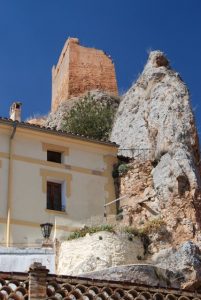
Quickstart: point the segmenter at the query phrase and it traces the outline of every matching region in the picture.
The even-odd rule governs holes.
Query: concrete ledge
[[[55,273],[55,254],[54,249],[46,248],[26,248],[22,249],[13,247],[11,248],[0,247],[0,271],[7,272],[27,272],[31,264],[35,262],[37,262],[41,263],[47,267],[50,271],[50,273]]]

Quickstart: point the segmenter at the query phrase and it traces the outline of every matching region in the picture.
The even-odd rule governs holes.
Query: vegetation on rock
[[[159,218],[158,219],[154,219],[147,222],[141,230],[144,234],[151,234],[159,232],[163,226],[164,227],[166,225],[165,221]]]
[[[124,175],[130,170],[132,169],[132,165],[128,163],[120,162],[114,166],[113,173],[113,177],[115,178],[120,177]]]
[[[98,101],[94,101],[93,97],[89,93],[87,97],[86,95],[81,101],[76,103],[66,114],[63,121],[63,130],[77,134],[87,136],[93,138],[100,139],[104,139],[108,138],[111,131],[115,112],[114,108],[108,104]]]
[[[166,225],[165,221],[160,218],[158,218],[146,222],[143,227],[137,228],[138,227],[128,226],[122,227],[122,231],[135,236],[140,236],[145,234],[147,235],[155,233],[160,231],[162,227]]]
[[[86,226],[83,228],[79,229],[75,231],[71,234],[70,235],[67,239],[68,240],[79,239],[77,238],[84,237],[87,233],[91,234],[102,231],[114,232],[114,227],[112,225],[104,224],[103,225],[97,226],[88,227]]]
[[[144,247],[144,255],[148,253],[148,247],[151,241],[150,238],[151,235],[156,233],[160,233],[163,231],[166,224],[165,221],[160,218],[156,219],[154,219],[149,221],[144,224],[144,226],[139,228],[131,226],[126,226],[121,228],[121,231],[127,233],[132,241],[132,236],[135,236],[140,238],[143,243]]]

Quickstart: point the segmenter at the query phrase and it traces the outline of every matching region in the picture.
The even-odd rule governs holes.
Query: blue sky
[[[50,110],[51,96],[51,73],[52,65],[56,63],[65,41],[69,36],[78,37],[83,45],[102,49],[112,56],[115,64],[120,94],[125,92],[137,78],[147,60],[147,51],[159,49],[165,52],[170,60],[173,67],[179,72],[189,88],[192,98],[192,105],[196,115],[198,129],[201,134],[201,123],[200,119],[201,111],[201,0],[195,0],[0,0],[0,116],[8,116],[10,104],[16,100],[23,102],[23,119],[35,114],[45,114]]]

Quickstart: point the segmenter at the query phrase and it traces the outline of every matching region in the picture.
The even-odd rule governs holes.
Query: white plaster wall
[[[14,154],[22,156],[30,157],[30,158],[46,160],[47,158],[46,152],[42,150],[42,141],[36,136],[29,134],[31,135],[22,135],[16,131],[16,134],[14,140]]]
[[[9,137],[11,133],[11,129],[10,131],[8,130],[2,130],[0,127],[0,152],[4,152],[8,153],[9,149]]]
[[[56,145],[69,148],[69,155],[65,155],[63,163],[94,170],[103,171],[106,166],[103,160],[103,155],[102,151],[96,151],[92,146],[91,148],[80,144],[74,144],[70,142],[60,142],[60,141],[48,138],[48,137],[42,140],[38,139],[37,136],[22,136],[17,132],[15,136],[15,151],[14,149],[15,154],[28,157],[42,160],[46,160],[47,156],[46,151],[42,151],[42,143],[47,143]]]
[[[37,244],[41,237],[39,224],[46,222],[58,223],[58,225],[74,227],[80,227],[84,221],[92,216],[102,216],[104,210],[106,177],[78,172],[67,169],[62,169],[56,166],[47,166],[29,162],[20,161],[13,159],[13,166],[12,207],[12,213],[11,217],[14,221],[11,227],[11,242],[16,243],[33,244]],[[106,166],[103,159],[104,154],[109,150],[101,149],[98,144],[97,153],[95,148],[84,145],[82,143],[78,144],[70,143],[68,139],[64,142],[57,137],[52,136],[51,139],[47,136],[42,140],[39,136],[28,131],[28,134],[22,134],[17,130],[13,142],[13,154],[42,160],[46,163],[46,152],[42,150],[42,142],[51,144],[60,145],[64,147],[69,147],[69,154],[66,158],[65,163],[71,164],[80,167],[84,167],[89,169],[102,171]],[[61,214],[56,212],[52,214],[46,210],[46,193],[43,192],[42,185],[42,177],[40,174],[40,168],[50,171],[55,171],[72,175],[71,186],[71,194],[66,200],[66,214]],[[8,174],[8,166],[9,160],[4,158],[0,157],[2,167],[0,169],[0,218],[4,218],[4,222],[6,222],[7,214],[7,192],[8,184],[7,180]],[[4,145],[1,149],[8,154],[8,137],[0,131],[0,145]],[[56,237],[65,235],[71,230],[67,228],[65,232],[58,229],[56,232]],[[10,130],[6,131],[10,134]]]
[[[40,225],[39,223],[38,226],[30,226],[13,224],[11,226],[11,234],[10,241],[11,245],[15,245],[19,247],[25,247],[29,245],[29,247],[41,247],[43,240]]]
[[[71,188],[72,194],[70,198],[67,202],[67,212],[70,218],[77,220],[83,220],[88,218],[92,215],[96,216],[97,215],[103,215],[104,210],[105,194],[105,188],[106,178],[99,176],[90,175],[73,172],[73,179],[71,183]]]
[[[40,170],[41,166],[25,162],[18,161],[14,161],[14,170],[13,193],[13,218],[35,222],[39,222],[49,221],[49,215],[46,209],[46,194],[42,190],[42,176],[40,176]],[[99,176],[79,173],[61,170],[67,174],[72,174],[71,187],[71,195],[66,201],[66,212],[68,213],[68,217],[78,220],[89,218],[92,215],[96,215],[103,214],[105,197],[105,188],[106,178]]]
[[[1,245],[5,245],[6,243],[6,237],[5,239],[6,235],[6,225],[1,223],[0,224],[0,243]]]
[[[42,178],[40,175],[40,165],[37,165],[25,162],[18,161],[14,161],[13,170],[14,174],[13,183],[13,201],[12,205],[13,209],[12,208],[13,213],[12,214],[15,219],[25,220],[37,222],[46,221],[46,215],[45,211],[46,207],[46,195],[42,191]]]
[[[7,203],[6,201],[7,197],[8,179],[8,159],[0,158],[1,162],[0,173],[0,218],[4,218],[7,217]]]
[[[66,158],[66,163],[81,167],[86,168],[88,168],[94,170],[103,171],[105,166],[103,159],[103,155],[99,153],[90,152],[90,149],[86,150],[81,150],[74,147],[71,147],[69,152],[69,156],[67,157]]]
[[[26,272],[28,271],[31,264],[35,262],[39,262],[50,270],[50,273],[54,273],[55,275],[55,255],[53,250],[51,249],[43,249],[45,248],[39,249],[31,248],[27,249],[11,248],[0,248],[0,271],[7,272]]]

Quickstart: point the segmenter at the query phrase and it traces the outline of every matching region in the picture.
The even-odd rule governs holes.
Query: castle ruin
[[[92,48],[87,48],[80,45],[78,38],[69,38],[66,42],[59,58],[57,65],[53,66],[52,73],[52,105],[51,109],[54,113],[57,109],[59,104],[64,101],[75,96],[81,95],[88,91],[98,89],[112,94],[113,95],[118,95],[118,91],[116,78],[114,65],[110,57],[105,53],[101,50],[99,50]]]

